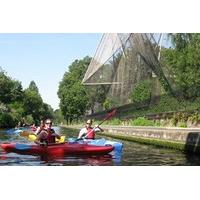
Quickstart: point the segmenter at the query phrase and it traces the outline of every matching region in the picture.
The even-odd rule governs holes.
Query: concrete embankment
[[[124,140],[137,142],[145,144],[149,144],[154,145],[161,147],[173,148],[174,149],[180,150],[185,152],[200,153],[200,128],[171,128],[162,127],[164,128],[152,127],[143,127],[123,126],[101,126],[104,130],[104,132],[98,135],[102,135]],[[69,128],[78,129],[82,128],[79,126],[66,126]]]

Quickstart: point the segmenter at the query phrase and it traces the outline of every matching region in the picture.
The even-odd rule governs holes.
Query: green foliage
[[[200,123],[200,113],[197,112],[192,115],[188,117],[188,121],[191,121],[193,123]]]
[[[178,121],[177,117],[174,115],[171,120],[172,125],[175,126],[177,125]]]
[[[35,82],[33,81],[31,81],[29,85],[29,90],[34,91],[38,94],[39,94],[39,91],[37,86]]]
[[[64,122],[65,120],[63,115],[62,114],[61,110],[59,109],[58,109],[54,111],[54,123],[57,124],[64,124]]]
[[[45,103],[43,103],[41,108],[40,109],[39,113],[40,115],[40,119],[48,119],[46,118],[54,119],[55,118],[54,113],[54,112],[51,106]],[[39,124],[39,121],[38,122]]]
[[[16,122],[13,118],[9,113],[0,113],[0,127],[6,128],[9,127],[14,127],[16,123]]]
[[[120,134],[113,134],[112,132],[112,137],[118,139],[124,140],[127,141],[131,141],[140,143],[150,145],[154,145],[160,147],[164,147],[172,149],[180,150],[181,151],[185,151],[185,144],[183,143],[172,141],[163,140],[159,139],[147,138],[143,137],[139,137],[130,135]],[[111,134],[105,133],[101,133],[101,135],[110,136],[111,136]],[[192,149],[194,149],[194,146],[192,146]]]
[[[105,109],[104,104],[105,100],[106,102],[106,95],[108,91],[109,87],[108,85],[100,85],[98,86],[92,86],[94,87],[90,86],[86,87],[86,91],[88,95],[89,99],[88,105],[90,106],[88,106],[92,111],[93,114],[95,107],[97,104],[102,105]],[[107,105],[106,105],[106,106],[110,107]]]
[[[26,90],[25,88],[23,101],[25,112],[25,114],[28,115],[32,114],[32,115],[35,120],[40,118],[40,108],[42,108],[43,102],[41,97],[36,91],[30,90],[28,87]]]
[[[109,99],[106,99],[104,103],[103,102],[103,107],[105,110],[109,110],[111,108]]]
[[[25,115],[25,111],[23,105],[23,103],[19,101],[15,101],[17,102],[14,102],[10,104],[8,104],[8,107],[10,111],[10,113],[16,121],[20,121],[21,118]]]
[[[11,78],[6,75],[4,71],[0,71],[0,89],[1,87],[0,92],[0,101],[4,103],[6,103],[10,102],[11,96],[10,97],[10,92],[12,88],[12,82]]]
[[[0,102],[0,113],[3,113],[8,111],[8,110],[7,106],[3,103]]]
[[[163,61],[164,65],[168,66],[173,75],[174,80],[177,87],[182,93],[182,94],[185,99],[194,99],[199,96],[200,96],[200,69],[199,71],[200,65],[200,34],[198,33],[178,33],[180,34],[175,34],[171,35],[172,40],[174,45],[174,47],[170,49],[164,49],[162,53],[163,55]]]
[[[177,112],[181,111],[194,110],[199,108],[199,101],[198,97],[195,101],[179,100],[169,95],[165,94],[160,97],[160,100],[158,104],[146,107],[147,108],[140,108],[135,105],[129,108],[129,111],[120,113],[120,115],[122,118],[126,116],[136,116],[134,117],[144,116],[150,114],[154,114],[166,112],[173,112],[177,111]]]
[[[170,111],[174,111],[178,109],[179,109],[180,105],[180,101],[179,103],[178,100],[171,96],[167,95],[162,95],[164,96],[161,96],[159,103],[156,105],[151,107],[151,108],[153,111],[154,112],[161,112]]]
[[[150,80],[147,80],[143,81],[137,84],[134,88],[131,94],[131,98],[132,102],[135,102],[136,103],[148,100],[150,100],[151,96],[151,82]]]
[[[65,119],[71,121],[78,118],[83,115],[89,106],[89,97],[86,90],[85,86],[82,85],[81,82],[89,64],[91,59],[88,57],[86,57],[82,60],[75,60],[69,67],[69,72],[66,72],[63,77],[62,81],[61,81],[59,86],[58,95],[60,99],[60,107]]]
[[[11,78],[1,69],[0,70],[0,115],[1,113],[0,127],[5,127],[14,126],[23,118],[24,118],[26,123],[30,124],[34,122],[39,123],[40,119],[47,118],[53,118],[54,115],[53,110],[48,104],[43,103],[43,101],[39,93],[38,87],[36,85],[34,81],[31,81],[29,87],[23,91],[23,90],[22,86],[20,82]]]
[[[35,123],[35,121],[32,116],[33,115],[27,115],[25,118],[25,122],[30,125],[34,123]]]
[[[19,100],[22,98],[22,87],[20,82],[15,80],[13,80],[8,76],[6,74],[3,70],[0,69],[0,98],[0,102],[5,103],[5,104],[10,103],[14,101]]]
[[[157,127],[162,126],[161,122],[156,120],[154,123],[154,127],[155,125]]]
[[[108,121],[108,124],[113,125],[121,125],[122,123],[122,121],[120,119],[116,118],[113,119]]]
[[[108,110],[112,108],[117,105],[117,101],[115,101],[115,99],[106,98],[103,104],[103,108],[106,110]]]
[[[179,125],[179,127],[183,128],[187,128],[187,124],[184,122],[180,122]]]
[[[139,118],[130,121],[130,124],[133,126],[154,126],[154,122],[151,120],[149,120],[143,117],[137,117]]]

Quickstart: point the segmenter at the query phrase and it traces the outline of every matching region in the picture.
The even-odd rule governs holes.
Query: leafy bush
[[[34,121],[34,120],[32,116],[33,115],[27,115],[25,118],[26,123],[30,125],[34,123],[37,123],[35,122]]]
[[[152,84],[150,80],[147,80],[140,82],[133,90],[131,94],[131,98],[132,102],[135,102],[136,103],[148,100],[150,100],[151,96],[151,86]]]
[[[0,113],[7,112],[8,110],[8,109],[5,104],[4,104],[0,102]]]
[[[176,126],[178,122],[178,120],[176,116],[174,115],[171,120],[172,126]]]
[[[137,117],[139,118],[130,121],[130,124],[133,126],[154,126],[154,122],[151,120],[149,120],[143,117]]]
[[[109,110],[111,107],[111,103],[109,99],[107,98],[103,104],[103,106],[105,110]]]
[[[0,113],[0,126],[1,128],[14,127],[16,123],[16,122],[13,118],[9,113]]]
[[[106,110],[108,110],[112,108],[120,105],[119,99],[115,98],[110,99],[112,98],[106,98],[106,99],[103,104],[103,108]]]
[[[199,123],[200,121],[200,114],[198,113],[194,113],[194,114],[188,117],[188,121],[191,121],[193,123]]]
[[[187,128],[187,124],[185,122],[181,122],[177,125],[179,125],[179,127],[183,128]]]
[[[161,126],[161,122],[159,121],[155,121],[154,126]]]
[[[111,125],[121,125],[121,123],[122,123],[120,119],[115,118],[107,122]]]

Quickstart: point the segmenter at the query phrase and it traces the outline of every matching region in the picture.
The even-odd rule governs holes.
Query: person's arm
[[[78,139],[81,139],[85,134],[84,128],[80,130],[78,137]]]
[[[40,145],[40,142],[42,133],[40,133],[39,135],[38,133],[36,140],[34,142],[39,145]]]
[[[104,130],[100,127],[98,126],[100,125],[96,125],[94,131],[97,132],[103,132]]]
[[[35,134],[38,135],[41,131],[41,130],[40,126],[36,129]]]
[[[51,129],[52,133],[52,135],[56,137],[58,139],[62,138],[61,137],[60,134],[56,133],[54,129]]]

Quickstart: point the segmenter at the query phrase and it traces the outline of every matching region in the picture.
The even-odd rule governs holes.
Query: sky
[[[102,36],[101,33],[41,33],[0,33],[0,66],[8,73],[6,74],[14,79],[21,81],[24,90],[26,88],[29,86],[30,81],[34,80],[39,89],[39,91],[42,97],[44,102],[52,106],[53,109],[59,109],[59,99],[57,94],[59,83],[62,79],[65,72],[68,71],[68,67],[73,61],[77,59],[81,59],[88,55],[92,57],[94,54]]]

